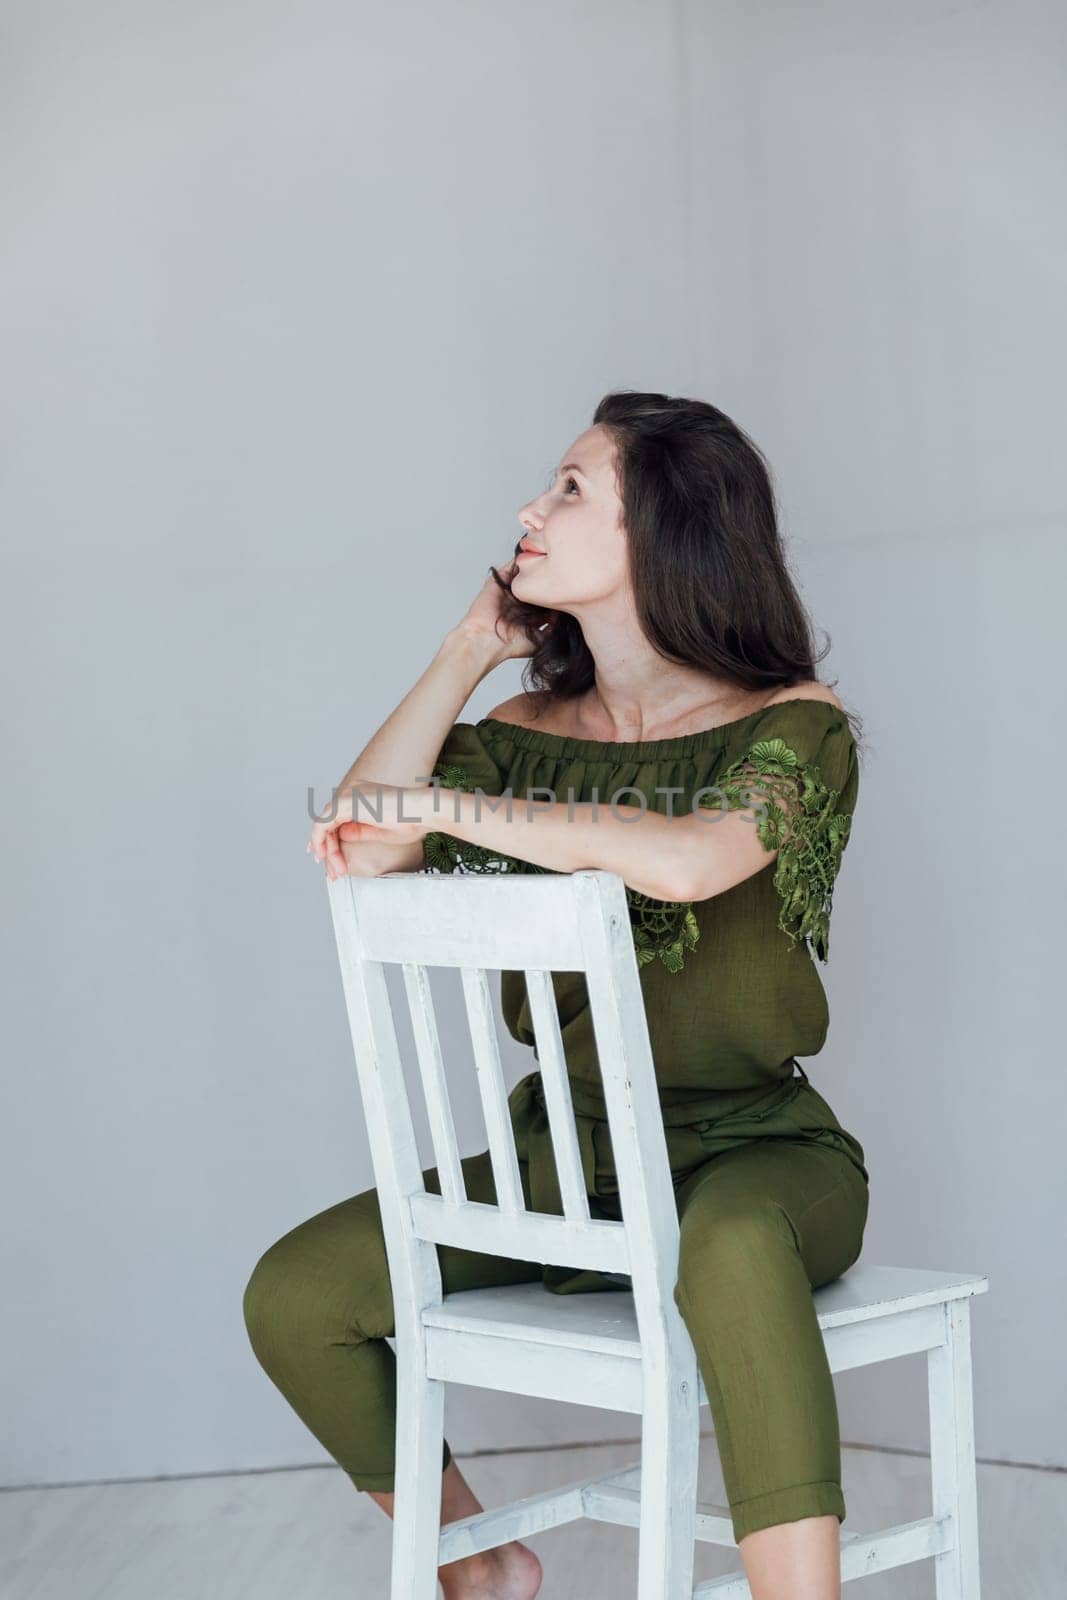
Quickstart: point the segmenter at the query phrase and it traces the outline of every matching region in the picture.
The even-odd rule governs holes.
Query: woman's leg
[[[800,1600],[838,1593],[826,1584],[827,1531],[833,1534],[834,1561],[839,1548],[838,1525],[845,1517],[835,1390],[810,1291],[842,1274],[859,1256],[868,1207],[867,1182],[845,1155],[814,1143],[772,1137],[734,1148],[712,1158],[682,1183],[677,1192],[681,1234],[676,1301],[691,1334],[709,1399],[736,1538],[748,1565],[759,1566],[758,1588],[748,1573],[756,1600],[776,1600],[779,1593]],[[750,1534],[811,1518],[823,1520],[802,1540],[799,1529],[787,1530],[781,1539],[760,1538],[740,1545]],[[775,1550],[790,1550],[789,1582],[780,1588],[774,1582]],[[796,1564],[807,1546],[813,1569],[809,1583]]]
[[[385,1337],[395,1332],[392,1296],[377,1190],[373,1187],[306,1220],[270,1246],[255,1267],[244,1292],[244,1319],[256,1357],[292,1407],[360,1490],[364,1490],[392,1517],[395,1464],[396,1358]],[[541,1584],[541,1565],[534,1551],[514,1540],[492,1550],[443,1565],[437,1569],[445,1600],[484,1600],[487,1596],[506,1595],[512,1600],[532,1600]],[[443,1292],[539,1279],[542,1265],[438,1245]],[[441,1525],[483,1510],[453,1459],[446,1439],[443,1445]],[[488,1151],[461,1161],[468,1199],[497,1203]],[[440,1194],[436,1167],[422,1172],[428,1192]],[[527,1163],[519,1161],[523,1189],[530,1204]]]
[[[271,1245],[256,1264],[244,1292],[243,1309],[247,1331],[257,1359],[287,1401],[360,1490],[392,1492],[395,1483],[396,1356],[385,1338],[395,1333],[393,1302],[377,1190],[373,1187],[304,1221]],[[441,1245],[437,1247],[444,1292],[539,1279],[541,1265]],[[461,1161],[469,1199],[495,1203],[495,1191],[488,1151]],[[440,1194],[436,1167],[423,1172],[428,1192]],[[452,1455],[445,1440],[441,1466],[447,1467]],[[519,1163],[525,1188],[527,1182],[526,1163]]]

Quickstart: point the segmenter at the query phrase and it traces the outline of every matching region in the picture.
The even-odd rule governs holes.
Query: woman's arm
[[[474,689],[507,654],[501,640],[479,628],[471,630],[462,622],[447,633],[430,664],[354,761],[336,788],[342,793],[357,781],[370,779],[404,788],[428,786],[435,762],[448,734]],[[395,844],[365,842],[343,843],[331,832],[325,836],[326,851],[352,876],[378,876],[387,872],[416,870],[423,862],[422,840]]]
[[[407,816],[418,817],[423,827],[560,872],[600,869],[618,873],[629,887],[649,896],[670,901],[687,901],[721,893],[770,864],[777,852],[764,849],[749,813],[698,815],[678,809],[673,817],[622,800],[612,808],[609,795],[598,803],[550,800],[546,791],[535,791],[529,803],[524,796],[489,796],[444,787],[435,793],[409,795],[403,804]]]

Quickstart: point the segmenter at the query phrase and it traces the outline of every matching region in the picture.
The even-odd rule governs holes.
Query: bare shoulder
[[[526,727],[534,726],[536,719],[546,710],[547,698],[543,691],[524,692],[517,694],[494,707],[485,715],[490,718],[515,725]]]
[[[844,713],[846,709],[835,691],[827,685],[816,682],[808,682],[788,687],[783,687],[765,704],[769,705],[780,704],[791,700],[802,699],[818,700],[836,707]]]

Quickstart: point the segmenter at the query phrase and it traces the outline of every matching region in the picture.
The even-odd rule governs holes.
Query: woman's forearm
[[[338,785],[341,790],[362,777],[401,787],[417,787],[430,783],[433,766],[446,738],[474,689],[501,660],[497,643],[486,635],[469,633],[458,628],[449,631],[429,665],[357,757]]]
[[[456,838],[560,872],[599,869],[618,873],[631,888],[653,897],[672,901],[689,899],[694,839],[692,818],[684,814],[670,816],[621,801],[613,810],[609,796],[595,804],[558,799],[553,803],[536,796],[528,804],[526,796],[494,797],[441,787],[432,798],[419,796],[415,808],[424,823]]]

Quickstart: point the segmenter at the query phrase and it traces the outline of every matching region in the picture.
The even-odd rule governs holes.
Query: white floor
[[[361,1600],[387,1597],[390,1524],[374,1503],[333,1466],[255,1473],[0,1492],[0,1595],[3,1600]],[[982,1600],[1063,1600],[1067,1592],[1067,1472],[980,1463]],[[636,1531],[582,1522],[531,1538],[545,1569],[541,1600],[617,1600],[634,1592]],[[637,1444],[604,1445],[456,1457],[479,1498],[488,1506],[638,1460]],[[926,1515],[929,1508],[929,1460],[923,1457],[847,1446],[842,1452],[849,1532]],[[857,1581],[844,1591],[858,1600],[934,1600],[930,1562]],[[738,1553],[701,1545],[697,1553],[697,1580],[740,1568]],[[724,1500],[713,1438],[703,1440],[700,1499]]]

